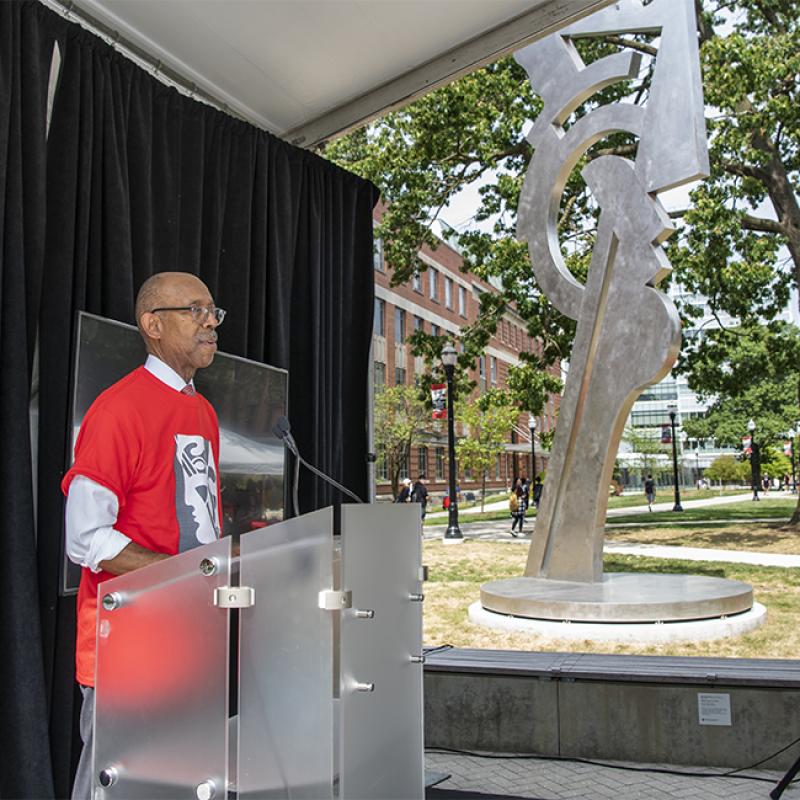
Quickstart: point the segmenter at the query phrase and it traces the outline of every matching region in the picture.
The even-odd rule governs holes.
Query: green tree
[[[455,417],[464,427],[464,434],[456,443],[456,456],[459,467],[464,470],[471,470],[480,474],[482,483],[481,494],[481,510],[483,510],[486,490],[486,474],[503,452],[511,429],[520,414],[509,392],[497,389],[491,389],[476,400],[472,398],[460,401],[457,406]]]
[[[712,481],[719,481],[727,483],[732,482],[743,482],[748,483],[750,479],[750,467],[749,462],[738,460],[734,455],[721,455],[714,460],[704,472],[704,476]]]
[[[635,469],[639,469],[643,478],[650,473],[657,479],[661,473],[670,469],[668,458],[671,453],[671,446],[663,445],[659,439],[639,431],[632,427],[626,427],[623,433],[622,441],[626,442],[630,447],[634,455],[633,459],[629,458],[628,463]]]
[[[800,286],[800,209],[797,198],[800,179],[800,103],[797,76],[800,71],[800,17],[797,0],[698,0],[698,29],[710,139],[711,177],[692,192],[692,208],[675,216],[682,221],[669,249],[676,277],[686,291],[681,310],[687,332],[696,327],[703,311],[691,301],[698,292],[708,298],[709,311],[721,321],[726,313],[743,322],[758,320],[769,326],[786,304],[791,289]],[[519,191],[533,150],[523,134],[542,106],[531,91],[524,71],[509,57],[428,94],[415,103],[329,146],[326,156],[376,182],[389,205],[379,230],[396,285],[424,267],[416,257],[422,243],[437,247],[432,225],[455,195],[469,185],[479,184],[481,201],[473,219],[452,235],[472,271],[503,286],[500,294],[484,293],[479,320],[464,331],[464,365],[473,364],[510,302],[527,322],[529,334],[543,342],[540,355],[522,354],[525,369],[539,372],[569,356],[575,323],[561,316],[540,292],[531,271],[526,247],[514,238]],[[586,276],[599,211],[579,173],[588,160],[604,154],[633,155],[637,142],[625,134],[615,134],[595,144],[577,165],[566,185],[558,224],[565,263],[580,281]],[[644,54],[641,75],[601,90],[574,112],[578,117],[595,106],[619,100],[646,102],[657,41],[634,33],[575,43],[585,61],[630,46]],[[688,337],[680,366],[698,391],[707,388],[701,373],[711,348],[725,363],[733,360],[723,347],[734,340],[698,335]],[[793,380],[796,419],[800,378],[797,361],[786,376]],[[739,385],[740,407],[746,407],[746,384]],[[784,342],[776,328],[767,327],[779,347]],[[423,350],[423,335],[413,345]]]
[[[374,407],[374,424],[375,448],[380,458],[385,458],[394,497],[398,495],[400,475],[403,466],[408,464],[412,447],[421,442],[430,424],[429,412],[418,391],[415,387],[404,385],[391,387],[382,387],[376,391]]]
[[[762,470],[777,476],[780,465],[770,468],[770,453],[797,421],[797,384],[800,361],[800,331],[793,325],[783,322],[774,322],[767,325],[752,322],[735,328],[722,328],[708,331],[702,346],[692,352],[692,371],[689,376],[689,385],[711,403],[705,417],[684,422],[684,429],[692,438],[712,438],[723,445],[740,446],[742,437],[748,434],[748,424],[751,419],[756,423],[754,438],[761,451]],[[796,507],[791,524],[800,524],[800,516]]]

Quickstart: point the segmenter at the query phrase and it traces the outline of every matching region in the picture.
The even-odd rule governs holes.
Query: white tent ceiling
[[[608,0],[76,0],[44,0],[49,4],[71,5],[77,15],[113,32],[130,44],[249,121],[301,146],[310,146],[356,126],[484,64],[489,62],[612,2]]]

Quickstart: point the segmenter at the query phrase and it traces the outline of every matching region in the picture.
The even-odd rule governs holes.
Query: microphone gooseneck
[[[297,491],[299,476],[299,464],[300,464],[335,488],[359,503],[364,502],[361,498],[338,482],[305,460],[300,454],[295,441],[291,433],[291,426],[287,417],[282,415],[276,421],[272,431],[283,443],[286,448],[290,450],[297,460],[295,468],[294,493],[294,505],[295,515],[298,515]]]

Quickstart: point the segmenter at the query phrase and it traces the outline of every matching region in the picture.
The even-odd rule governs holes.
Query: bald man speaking
[[[92,795],[91,755],[96,643],[97,590],[100,582],[219,538],[221,531],[219,483],[219,432],[217,416],[208,401],[194,390],[193,378],[197,370],[211,365],[217,348],[217,329],[226,312],[216,306],[205,284],[190,273],[166,272],[154,275],[140,287],[134,314],[148,354],[145,363],[102,393],[87,411],[76,443],[74,464],[63,479],[62,489],[66,495],[66,550],[70,559],[82,567],[77,608],[76,678],[82,689],[81,734],[84,744],[72,795],[75,800],[88,800]]]

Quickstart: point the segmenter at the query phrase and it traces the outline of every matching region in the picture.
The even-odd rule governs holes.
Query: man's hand
[[[99,562],[101,569],[114,575],[121,575],[170,557],[167,555],[151,551],[134,542],[130,542],[119,554],[112,559]]]

